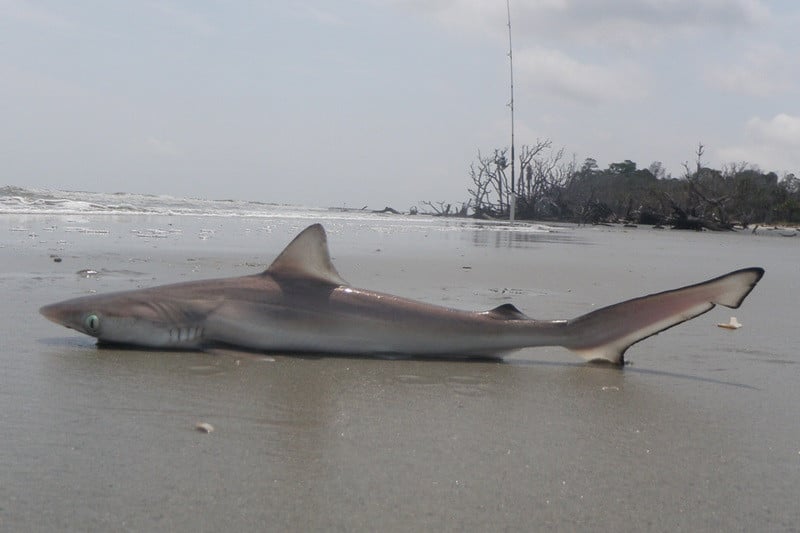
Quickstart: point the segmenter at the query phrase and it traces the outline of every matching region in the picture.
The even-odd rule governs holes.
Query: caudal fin
[[[629,300],[597,310],[569,321],[566,327],[569,332],[564,346],[587,360],[603,360],[622,365],[625,351],[632,345],[646,338],[707,312],[717,304],[736,309],[764,275],[764,269],[755,267],[735,271],[701,283]]]

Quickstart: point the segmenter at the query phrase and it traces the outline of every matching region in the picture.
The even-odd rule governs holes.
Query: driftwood
[[[462,203],[461,208],[453,208],[452,204],[441,201],[434,202],[428,201],[422,201],[422,204],[430,209],[426,214],[434,216],[451,217],[460,217],[464,218],[468,216],[468,211],[472,202]]]
[[[400,212],[388,206],[387,206],[383,208],[385,209],[379,210],[373,210],[372,213],[379,213],[377,214],[384,213],[389,213],[398,215],[402,214]]]
[[[673,216],[669,218],[668,222],[673,229],[701,231],[705,229],[713,231],[727,231],[732,230],[731,224],[723,224],[705,217],[700,217],[688,213],[677,204],[668,194],[663,193],[670,203],[673,210]]]

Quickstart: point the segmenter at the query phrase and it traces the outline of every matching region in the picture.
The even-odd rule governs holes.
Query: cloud
[[[709,70],[705,76],[707,84],[729,92],[763,97],[772,96],[792,90],[794,86],[791,76],[792,70],[799,64],[795,54],[790,54],[777,45],[760,44],[751,48],[741,55],[739,60],[732,64],[724,66],[718,66]]]
[[[757,117],[752,118],[746,123],[744,130],[746,141],[741,144],[724,148],[718,151],[718,155],[721,160],[726,162],[737,161],[746,161],[771,170],[800,172],[800,117],[782,113],[768,120]]]
[[[758,0],[569,0],[565,0],[559,14],[562,18],[580,21],[582,23],[603,23],[609,21],[628,21],[636,24],[660,28],[691,27],[699,28],[718,27],[746,27],[758,24],[768,18],[769,11],[762,1]]]
[[[535,2],[512,2],[512,23],[515,34],[523,40],[541,42],[545,39],[563,42],[589,42],[603,46],[636,46],[666,41],[671,34],[693,32],[704,32],[712,28],[727,30],[740,30],[756,27],[770,19],[770,11],[763,0],[544,0]],[[506,4],[495,0],[373,0],[436,18],[442,24],[450,28],[471,32],[479,31],[499,37],[505,36]]]
[[[519,69],[521,86],[540,88],[569,99],[590,103],[644,99],[649,91],[648,84],[659,75],[650,71],[656,68],[652,52],[642,51],[649,47],[674,48],[708,37],[709,33],[741,33],[764,25],[772,16],[764,0],[542,0],[511,2],[512,29],[515,52],[515,67]],[[495,41],[502,46],[508,38],[506,2],[494,0],[370,0],[373,2],[416,13],[420,16],[435,21],[449,31]],[[715,83],[743,87],[739,80],[747,75],[729,71],[716,74]],[[776,82],[771,90],[781,90],[789,84]],[[766,90],[753,80],[752,90]]]
[[[623,101],[641,99],[646,93],[643,77],[635,66],[626,64],[602,65],[583,63],[558,50],[538,47],[518,52],[515,57],[520,80],[519,87],[532,88],[541,88],[557,96],[586,103],[596,103],[610,101]]]
[[[552,28],[570,40],[603,47],[615,47],[634,48],[649,46],[671,45],[675,39],[683,39],[714,31],[741,31],[756,27],[768,19],[769,12],[759,1],[751,0],[571,0],[568,8],[545,18],[546,25],[541,26],[542,31]]]
[[[800,149],[800,116],[793,116],[781,113],[777,115],[770,120],[764,120],[758,117],[753,118],[747,122],[747,130],[751,136],[758,140],[764,141],[774,145],[787,148]]]

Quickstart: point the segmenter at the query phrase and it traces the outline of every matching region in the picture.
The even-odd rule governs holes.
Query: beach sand
[[[686,233],[639,228],[566,227],[553,234],[433,221],[324,221],[338,271],[354,285],[464,309],[483,309],[510,302],[537,318],[568,318],[610,303],[703,280],[743,266],[764,266],[767,275],[738,311],[721,308],[632,347],[626,356],[633,364],[622,369],[587,365],[563,349],[522,350],[501,362],[386,360],[365,358],[193,353],[98,349],[92,339],[50,323],[37,313],[41,305],[83,294],[261,271],[308,220],[121,216],[36,216],[0,217],[2,351],[0,367],[0,530],[190,531],[462,531],[604,530],[609,531],[796,531],[800,525],[800,365],[796,303],[800,281],[800,255],[796,240],[739,234]],[[744,327],[734,331],[715,327],[735,315]],[[211,423],[212,433],[197,431],[197,423]]]

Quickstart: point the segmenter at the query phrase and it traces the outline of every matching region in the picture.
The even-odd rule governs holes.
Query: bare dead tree
[[[704,156],[704,145],[700,141],[695,153],[696,157],[696,173],[699,174],[703,166],[702,159],[703,154]]]
[[[552,142],[548,139],[542,140],[538,139],[534,144],[523,145],[518,154],[520,173],[517,181],[516,196],[517,204],[520,208],[520,214],[526,218],[534,218],[540,203],[554,203],[545,199],[548,195],[559,196],[560,192],[553,192],[565,182],[568,171],[563,164],[564,149],[552,151]],[[507,149],[495,149],[493,156],[484,156],[479,150],[477,160],[470,165],[470,177],[474,186],[468,189],[471,197],[471,204],[477,215],[488,215],[494,217],[504,217],[510,208],[512,191],[509,183],[510,177],[506,169],[510,166],[507,157]],[[550,211],[557,212],[561,209],[551,208]]]
[[[487,158],[484,158],[479,151],[477,161],[470,164],[470,177],[474,186],[468,189],[474,209],[478,215],[488,214],[492,214],[494,208],[493,207],[491,196],[493,180],[493,170],[491,161]]]
[[[549,189],[560,181],[563,174],[563,169],[558,169],[562,165],[562,161],[564,154],[564,149],[562,148],[546,157],[534,159],[532,178],[532,185],[531,190],[533,194],[540,196]]]
[[[731,179],[747,171],[758,171],[758,166],[745,161],[740,161],[738,162],[734,162],[723,164],[721,171],[723,177],[727,179]]]
[[[531,182],[530,177],[531,173],[531,162],[542,152],[552,146],[552,142],[548,139],[544,140],[537,139],[535,143],[531,145],[523,145],[520,150],[518,159],[519,163],[519,176],[516,182],[520,185],[518,192],[525,183],[525,194],[530,197],[530,188]]]
[[[510,192],[511,188],[506,175],[505,170],[509,165],[509,161],[506,156],[508,150],[504,148],[503,150],[495,149],[494,164],[497,170],[493,175],[493,182],[498,197],[499,205],[499,213],[502,214],[506,212],[506,206],[510,206]]]
[[[543,207],[550,203],[546,198],[552,195],[554,189],[563,182],[563,170],[559,169],[562,164],[564,149],[562,148],[554,152],[550,150],[547,154],[543,153],[553,145],[550,140],[542,141],[537,140],[537,144],[524,146],[519,161],[526,172],[519,182],[525,186],[519,200],[526,218],[535,218],[541,214]]]
[[[473,183],[473,187],[468,189],[471,197],[470,202],[477,214],[496,217],[504,215],[509,204],[509,193],[508,178],[505,170],[508,166],[506,155],[507,149],[495,149],[493,156],[483,156],[479,150],[477,160],[470,165],[470,177]]]
[[[421,201],[422,204],[431,210],[424,213],[436,216],[443,216],[464,217],[468,216],[468,212],[471,205],[471,201],[466,202],[462,202],[461,207],[457,209],[453,209],[452,203],[441,201],[430,202],[432,201]]]

